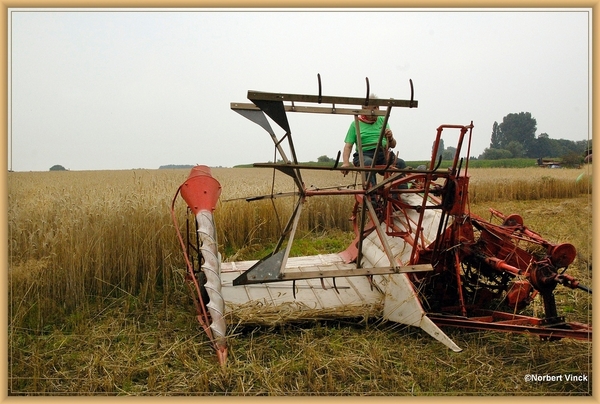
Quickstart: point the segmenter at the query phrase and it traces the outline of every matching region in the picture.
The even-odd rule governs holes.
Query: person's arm
[[[395,139],[391,130],[391,129],[387,128],[385,132],[385,136],[387,140],[387,144],[389,148],[395,148],[395,147],[397,143]]]
[[[345,167],[349,167],[351,166],[350,161],[350,157],[352,150],[353,147],[353,143],[345,143],[342,155],[342,159],[343,163],[342,164],[342,168]],[[348,170],[343,170],[342,173],[344,176],[348,174]]]

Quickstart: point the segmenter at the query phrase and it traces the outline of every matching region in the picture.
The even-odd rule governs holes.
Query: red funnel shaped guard
[[[210,168],[203,165],[199,165],[192,168],[187,180],[183,184],[180,189],[182,197],[195,215],[199,212],[205,210],[212,212],[215,208],[221,192],[221,187],[219,182],[212,177]]]

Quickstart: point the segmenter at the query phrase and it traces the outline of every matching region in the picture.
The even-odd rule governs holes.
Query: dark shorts
[[[406,168],[406,164],[404,160],[399,158],[392,152],[388,152],[388,156],[386,159],[386,153],[382,150],[380,150],[376,158],[375,165],[387,165],[389,161],[393,162],[389,165],[397,168],[402,169]],[[364,163],[365,167],[369,167],[372,165],[373,159],[375,153],[375,149],[368,150],[363,150]],[[353,163],[356,167],[360,165],[359,155],[356,151],[353,156]]]

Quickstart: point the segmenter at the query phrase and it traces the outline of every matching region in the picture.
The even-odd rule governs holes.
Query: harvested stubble
[[[133,171],[85,172],[9,173],[9,394],[234,394],[255,395],[330,394],[483,394],[591,394],[591,383],[523,383],[524,374],[590,374],[590,344],[566,340],[545,344],[526,336],[448,331],[452,339],[466,350],[457,356],[418,330],[375,323],[361,319],[260,328],[234,327],[230,341],[230,359],[226,369],[219,368],[207,340],[197,323],[184,281],[183,258],[170,217],[170,204],[177,188],[188,176],[188,170],[139,170]],[[471,189],[472,209],[485,217],[488,204],[506,213],[522,213],[527,224],[554,242],[572,242],[580,252],[570,271],[586,284],[591,285],[591,196],[570,193],[580,172],[573,170],[539,170],[555,178],[550,195],[560,199],[518,200],[521,194],[506,192],[505,200],[480,204],[485,187],[508,187],[509,179],[502,180],[505,170],[481,169],[492,176],[486,181],[478,170],[472,170]],[[274,242],[280,229],[273,219],[271,200],[261,203],[221,202],[215,215],[220,246],[230,247],[225,259],[252,244],[259,246]],[[319,241],[317,229],[347,226],[353,200],[332,201],[325,197],[308,201],[299,236]],[[270,193],[270,170],[213,169],[213,173],[223,186],[222,199]],[[591,299],[577,291],[557,289],[558,306],[573,320],[591,322]],[[306,184],[324,186],[353,182],[337,173],[319,173],[324,179],[307,177]],[[282,198],[275,200],[284,224],[293,202]],[[294,191],[290,179],[285,177],[276,192]],[[181,224],[185,220],[185,206],[180,201],[175,208]],[[255,259],[260,257],[238,254],[235,259]],[[533,178],[532,172],[524,171],[518,176]]]
[[[351,319],[345,322],[331,321],[292,324],[281,327],[237,327],[230,334],[228,363],[223,369],[219,366],[206,339],[189,317],[193,313],[170,306],[125,307],[122,302],[115,301],[105,315],[94,319],[75,333],[55,331],[39,337],[19,331],[20,347],[11,349],[10,394],[47,395],[247,395],[509,395],[591,395],[591,383],[569,382],[526,383],[525,374],[562,374],[589,375],[590,345],[568,340],[545,344],[529,336],[448,330],[448,334],[465,351],[453,353],[417,329]]]
[[[227,316],[227,320],[228,324],[256,325],[265,326],[277,326],[292,322],[325,320],[335,318],[361,318],[365,321],[376,316],[380,316],[383,311],[383,301],[379,304],[368,304],[326,309],[315,309],[307,305],[300,301],[289,303],[281,304],[277,306],[266,305],[261,302],[253,301],[240,305],[229,305],[230,310]]]

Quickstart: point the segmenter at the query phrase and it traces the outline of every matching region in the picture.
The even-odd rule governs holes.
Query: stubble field
[[[230,358],[227,366],[221,369],[197,321],[184,280],[184,261],[170,214],[173,197],[189,170],[135,170],[117,171],[8,173],[9,321],[9,395],[135,394],[154,395],[295,395],[299,394],[444,395],[562,394],[591,395],[591,343],[568,340],[544,342],[531,336],[446,330],[452,339],[466,350],[457,355],[415,329],[388,325],[371,319],[305,323],[271,327],[237,327],[230,330]],[[569,272],[591,286],[592,239],[591,167],[575,170],[532,169],[471,169],[471,210],[487,219],[487,207],[523,215],[526,224],[553,242],[571,242],[579,253]],[[247,202],[240,197],[294,191],[292,180],[263,169],[212,169],[223,190],[215,215],[219,245],[224,260],[260,259],[276,239],[292,208],[293,198]],[[349,217],[353,202],[351,197],[309,198],[299,225],[299,249],[293,252],[303,255],[342,251],[352,238]],[[579,291],[562,289],[557,292],[559,311],[571,320],[591,323],[591,297]],[[349,186],[355,179],[338,172],[316,171],[304,174],[307,187]],[[585,375],[589,381],[525,382],[527,374]],[[185,222],[185,204],[178,198],[174,207],[180,225]]]

